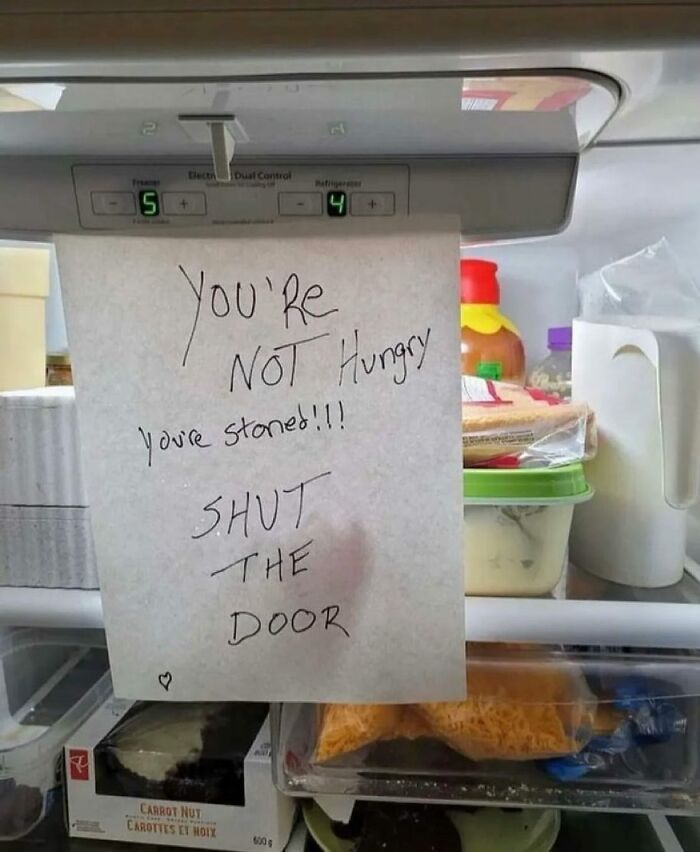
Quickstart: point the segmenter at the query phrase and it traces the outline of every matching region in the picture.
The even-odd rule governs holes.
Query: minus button
[[[122,216],[136,214],[136,207],[134,195],[130,192],[110,191],[96,191],[91,193],[91,202],[92,210],[95,215],[117,215]]]
[[[279,216],[319,216],[323,214],[322,194],[314,192],[279,192],[278,197]]]

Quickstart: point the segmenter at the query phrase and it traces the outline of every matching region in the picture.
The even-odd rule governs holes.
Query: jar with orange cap
[[[478,259],[462,259],[460,265],[461,287],[461,354],[462,374],[514,383],[523,384],[525,379],[525,359],[523,345],[517,328],[500,310],[500,288],[496,274],[498,267],[495,262]]]

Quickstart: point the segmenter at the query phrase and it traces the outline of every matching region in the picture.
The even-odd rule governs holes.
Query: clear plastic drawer
[[[273,720],[276,780],[281,789],[292,795],[344,795],[359,799],[391,799],[509,805],[552,806],[617,810],[638,809],[700,814],[700,654],[612,649],[561,648],[488,644],[468,644],[467,682],[468,698],[463,702],[405,705],[333,705],[287,704],[274,707]]]

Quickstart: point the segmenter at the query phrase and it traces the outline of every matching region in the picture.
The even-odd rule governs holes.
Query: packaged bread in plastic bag
[[[462,427],[463,463],[465,467],[547,467],[565,465],[593,457],[597,449],[597,434],[593,412],[583,403],[572,403],[534,388],[525,387],[469,376],[462,376]]]
[[[462,701],[426,703],[407,705],[330,704],[321,707],[315,759],[323,763],[381,740],[428,737],[442,742],[471,760],[526,760],[575,754],[585,746],[593,735],[597,704],[579,668],[565,658],[526,648],[470,644],[467,666],[467,699]]]

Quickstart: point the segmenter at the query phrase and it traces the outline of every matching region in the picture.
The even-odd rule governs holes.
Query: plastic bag
[[[653,316],[700,318],[700,288],[683,267],[666,238],[662,239],[636,253],[616,261],[581,279],[578,286],[582,318],[590,320],[602,315]]]
[[[430,735],[429,729],[413,711],[410,705],[352,704],[325,704],[319,708],[319,731],[314,758],[321,763],[340,755],[353,752],[374,742],[389,739],[415,739]]]
[[[566,661],[548,666],[537,652],[512,664],[503,660],[503,650],[484,646],[467,668],[467,697],[465,701],[416,704],[416,710],[438,738],[466,757],[473,760],[527,760],[574,754],[581,750],[592,736],[596,701],[579,669]]]
[[[597,715],[595,734],[582,751],[577,754],[542,761],[542,768],[552,777],[560,781],[576,780],[592,772],[611,770],[616,757],[627,754],[626,764],[634,764],[633,754],[634,750],[641,752],[649,746],[667,742],[674,737],[683,737],[687,736],[688,716],[671,698],[656,695],[657,682],[652,679],[629,677],[611,685],[612,691],[605,697],[610,703],[602,704]]]
[[[466,672],[468,695],[465,701],[425,703],[406,705],[374,705],[332,704],[321,707],[315,760],[323,763],[381,740],[428,737],[442,742],[471,760],[527,760],[575,754],[585,746],[593,734],[597,702],[579,668],[563,659],[549,664],[540,652],[514,648],[512,660],[503,657],[503,647],[471,644]]]
[[[585,404],[571,403],[536,389],[468,376],[462,376],[463,463],[465,467],[549,467],[569,464],[594,457],[597,446],[595,422],[592,412]]]

